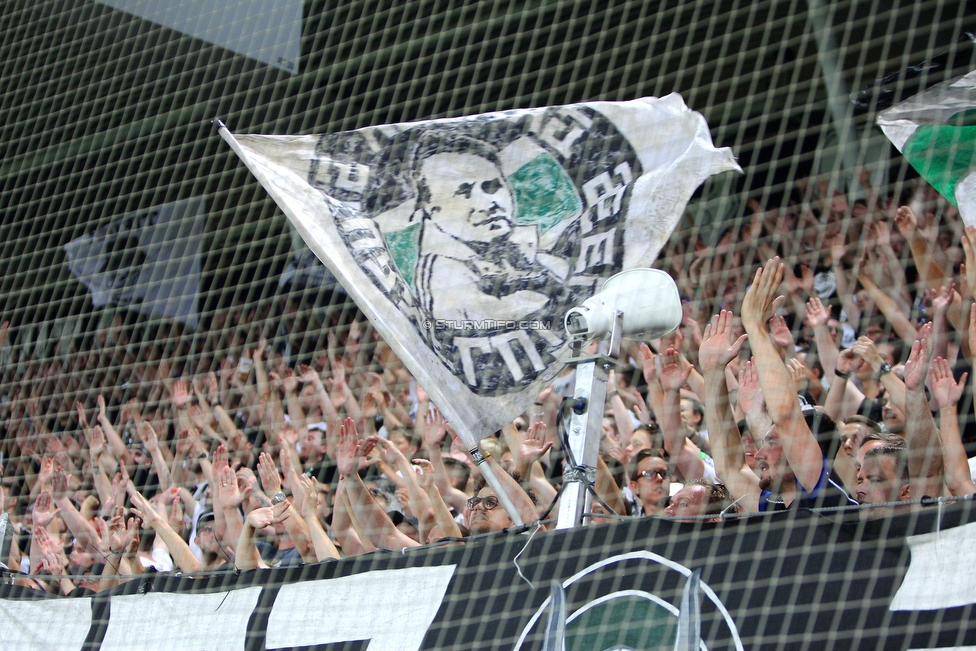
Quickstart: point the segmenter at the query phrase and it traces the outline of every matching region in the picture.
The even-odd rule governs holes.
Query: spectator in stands
[[[670,497],[670,471],[668,462],[655,451],[650,449],[645,449],[638,452],[631,463],[630,478],[630,487],[635,499],[637,511],[636,515],[662,515]]]
[[[672,496],[668,505],[664,510],[664,515],[680,519],[687,518],[691,521],[700,521],[700,516],[711,515],[721,515],[727,513],[737,513],[738,509],[726,487],[704,478],[699,478],[688,483]]]

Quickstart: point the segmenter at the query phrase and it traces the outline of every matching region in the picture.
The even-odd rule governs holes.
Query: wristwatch
[[[278,491],[274,496],[271,501],[272,505],[276,505],[286,500],[286,496],[284,492]]]
[[[879,380],[884,375],[892,371],[891,365],[884,361],[874,375],[874,379]]]

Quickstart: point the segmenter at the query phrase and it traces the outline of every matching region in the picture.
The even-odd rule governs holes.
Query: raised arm
[[[910,478],[912,482],[911,495],[920,497],[925,496],[936,497],[941,495],[944,481],[944,465],[942,449],[937,428],[925,396],[924,387],[929,365],[927,344],[931,329],[931,324],[926,324],[919,332],[919,337],[913,344],[911,353],[905,367],[906,401],[906,423],[905,432],[908,445]]]
[[[262,507],[251,511],[247,516],[244,522],[241,535],[238,541],[235,556],[235,565],[238,570],[249,570],[267,566],[262,559],[255,543],[255,532],[283,521],[288,517],[288,510],[289,506],[287,502],[281,502],[271,507]]]
[[[672,458],[686,481],[701,478],[704,472],[704,463],[699,453],[699,449],[687,439],[688,429],[680,419],[680,390],[685,384],[691,369],[682,368],[678,352],[673,348],[669,348],[661,357],[660,380],[664,393],[663,410],[659,415],[659,422],[664,438],[664,448]]]
[[[976,494],[976,485],[973,481],[965,450],[962,443],[959,425],[957,405],[964,391],[968,373],[964,373],[957,383],[954,379],[950,365],[946,359],[940,357],[933,360],[930,372],[933,391],[940,408],[940,438],[942,446],[945,468],[945,481],[952,495],[957,496]]]
[[[836,420],[845,418],[856,412],[859,406],[864,399],[864,394],[849,382],[849,376],[859,364],[859,358],[852,349],[846,349],[840,353],[837,359],[834,378],[831,382],[824,405],[825,410],[830,417]]]
[[[288,503],[287,516],[284,521],[286,531],[298,550],[304,562],[313,564],[317,560],[315,555],[314,548],[307,523],[295,507]],[[264,492],[273,497],[281,494],[281,478],[272,456],[263,451],[259,456],[258,470]]]
[[[160,449],[156,432],[150,423],[144,421],[137,426],[137,431],[146,448],[150,453],[154,470],[156,471],[160,492],[165,491],[171,484],[169,469]]]
[[[866,361],[872,368],[876,377],[885,363],[873,340],[867,337],[860,337],[852,347],[852,351]],[[885,388],[892,402],[901,409],[905,409],[906,392],[905,383],[890,370],[880,376],[880,381]]]
[[[829,326],[829,322],[831,314],[831,306],[824,306],[818,295],[814,295],[807,301],[805,313],[805,323],[812,328],[817,348],[818,357],[828,382],[833,383],[834,371],[836,367],[837,358],[840,352]]]
[[[301,514],[307,524],[317,559],[320,562],[328,558],[339,558],[339,552],[325,530],[318,516],[318,493],[315,480],[303,474],[299,476],[299,489],[302,495],[301,504]]]
[[[377,549],[361,529],[356,519],[350,502],[345,492],[345,482],[339,481],[334,500],[332,529],[342,549],[343,555],[347,557],[372,552]]]
[[[916,335],[916,329],[896,301],[881,289],[869,278],[862,273],[858,278],[862,285],[868,292],[871,299],[891,324],[894,331],[901,337],[907,341],[913,339]]]
[[[641,343],[639,348],[642,364],[642,371],[647,387],[647,397],[646,401],[648,406],[655,415],[662,414],[664,407],[664,393],[659,380],[657,370],[657,361],[656,356],[646,343]],[[622,443],[627,444],[626,439]]]
[[[767,324],[781,302],[776,296],[777,289],[782,281],[784,268],[778,258],[774,258],[757,270],[752,284],[747,291],[742,305],[742,322],[748,336],[768,413],[776,425],[782,447],[787,460],[800,487],[812,489],[818,485],[823,472],[824,462],[819,444],[803,417],[795,386],[770,336]]]
[[[360,441],[353,419],[348,417],[340,427],[337,466],[350,502],[368,537],[380,548],[391,550],[397,550],[418,545],[418,543],[399,531],[386,514],[369,493],[358,473],[360,456],[366,454],[374,445],[370,440]]]
[[[419,468],[418,481],[422,489],[426,491],[432,507],[435,518],[435,524],[426,542],[443,537],[461,538],[462,534],[458,525],[452,516],[449,508],[442,498],[438,489],[433,479],[434,475],[433,467],[427,459],[414,459],[413,463]]]
[[[553,445],[552,441],[548,440],[546,423],[539,421],[529,426],[523,435],[513,426],[508,426],[503,430],[516,435],[518,446],[510,448],[516,457],[516,470],[523,482],[527,482],[540,502],[539,506],[544,508],[556,497],[556,491],[546,478],[540,460]]]
[[[421,407],[418,413],[417,423],[423,428],[423,443],[428,452],[430,461],[434,468],[434,480],[444,500],[458,512],[463,512],[468,496],[462,491],[454,487],[450,480],[450,476],[444,464],[441,448],[442,443],[447,434],[447,421],[436,407],[424,407],[430,403],[421,400]]]
[[[127,486],[133,511],[143,522],[145,526],[153,529],[166,545],[175,563],[184,573],[196,573],[203,569],[201,564],[182,537],[174,531],[169,524],[134,487],[130,481]]]
[[[733,313],[723,310],[714,321],[706,326],[699,352],[699,360],[705,382],[705,419],[709,432],[717,474],[745,511],[758,511],[760,495],[759,479],[746,462],[740,434],[731,407],[725,375],[725,369],[729,362],[736,357],[746,339],[745,334],[735,339],[732,326]],[[751,370],[751,365],[747,363],[746,373]]]

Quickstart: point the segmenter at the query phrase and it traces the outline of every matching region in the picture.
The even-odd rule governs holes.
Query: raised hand
[[[37,480],[42,488],[43,489],[50,488],[55,469],[54,458],[51,456],[45,456],[41,458],[40,464],[40,468],[37,475]]]
[[[103,431],[99,425],[97,425],[91,430],[90,443],[89,448],[91,457],[96,458],[106,448],[106,439]]]
[[[824,306],[820,298],[814,295],[806,302],[805,323],[812,328],[822,327],[828,324],[831,314],[831,306]]]
[[[858,339],[851,348],[852,352],[866,361],[874,370],[878,370],[884,362],[873,340],[865,336]]]
[[[344,476],[348,476],[357,471],[359,466],[360,454],[360,440],[354,423],[351,418],[347,418],[341,425],[339,429],[339,436],[337,448],[337,455],[336,462],[340,475]]]
[[[752,360],[750,358],[743,367],[738,378],[739,386],[737,401],[738,407],[744,412],[750,412],[763,407],[764,401],[759,380],[758,372]]]
[[[130,517],[127,524],[124,517],[124,508],[120,506],[115,506],[112,511],[112,516],[108,523],[108,549],[113,553],[119,554],[124,552],[134,540],[138,533],[137,522],[136,518]]]
[[[407,460],[395,445],[387,439],[383,439],[377,436],[372,436],[368,438],[373,444],[378,451],[383,461],[395,468],[399,462]]]
[[[67,495],[68,489],[68,480],[64,470],[55,470],[52,475],[51,484],[51,493],[55,500],[59,499]]]
[[[229,467],[229,455],[226,447],[224,444],[220,444],[213,453],[212,468],[214,474],[220,473],[224,467]]]
[[[148,451],[152,453],[158,450],[158,440],[156,432],[148,422],[144,421],[137,426],[137,433]]]
[[[241,489],[238,482],[238,475],[228,466],[224,466],[217,475],[217,479],[220,485],[220,499],[226,506],[235,508],[245,501],[251,492],[249,488]]]
[[[264,492],[270,496],[273,496],[281,490],[281,478],[273,458],[267,452],[263,452],[259,455],[258,466],[258,472]]]
[[[78,420],[81,427],[86,434],[90,431],[90,427],[86,412],[83,404],[80,401],[75,403],[75,406]]]
[[[955,289],[955,282],[951,281],[942,286],[938,293],[933,297],[932,302],[933,312],[938,314],[945,315],[952,303]]]
[[[104,424],[109,422],[107,416],[106,403],[104,397],[100,394],[96,397],[98,410],[97,418],[98,422]]]
[[[848,251],[849,250],[849,246],[846,241],[843,233],[839,233],[829,239],[825,239],[825,244],[829,249],[830,260],[832,264],[839,264]]]
[[[291,368],[287,368],[282,372],[281,379],[281,388],[287,393],[294,393],[297,391],[299,383],[299,379]]]
[[[796,357],[790,359],[786,365],[794,386],[802,390],[809,384],[809,378],[807,370],[804,364]]]
[[[159,514],[152,506],[149,501],[131,486],[131,482],[129,482],[129,493],[132,506],[131,511],[144,523],[146,527],[155,529],[163,520]]]
[[[313,518],[317,518],[318,494],[316,486],[316,481],[302,473],[299,477],[299,485],[297,488],[300,493],[301,513],[306,520]]]
[[[543,422],[537,422],[530,426],[526,431],[523,437],[519,452],[519,457],[523,464],[531,465],[542,457],[552,446],[554,442],[546,440],[547,425]]]
[[[894,220],[899,232],[907,239],[911,237],[917,227],[917,220],[915,215],[911,208],[907,206],[900,206],[896,212]]]
[[[661,384],[664,390],[674,392],[679,391],[686,383],[692,369],[690,365],[686,368],[682,368],[680,356],[677,350],[673,348],[669,348],[664,354],[661,359],[662,363],[660,371],[660,378]]]
[[[769,319],[770,334],[775,344],[781,348],[790,351],[795,350],[795,340],[792,333],[785,320],[782,316],[774,315]]]
[[[52,494],[48,491],[44,489],[38,496],[35,502],[32,514],[33,522],[34,526],[47,527],[61,510],[54,507]]]
[[[178,409],[184,408],[189,404],[191,397],[190,398],[189,386],[186,380],[181,378],[169,386],[170,398],[174,406]]]
[[[785,274],[785,268],[778,256],[767,262],[766,267],[761,267],[756,271],[753,282],[747,291],[742,304],[742,320],[747,329],[761,328],[775,313],[784,298],[775,294]]]
[[[434,468],[430,461],[420,458],[412,459],[412,464],[416,466],[415,471],[418,483],[425,492],[429,491],[434,482]]]
[[[132,420],[138,423],[142,420],[142,403],[136,398],[132,398],[123,404],[120,413],[120,423],[124,424]]]
[[[958,382],[954,378],[951,367],[948,361],[941,357],[936,357],[931,364],[930,375],[932,382],[932,390],[941,409],[957,405],[964,391],[968,373],[964,373]]]
[[[699,349],[699,363],[704,375],[724,374],[725,367],[736,357],[747,338],[744,334],[736,338],[733,329],[733,313],[723,309],[711,323],[707,324],[703,336],[702,343]]]
[[[447,421],[441,413],[435,406],[431,405],[428,410],[426,416],[426,422],[424,423],[423,440],[425,447],[429,450],[440,447],[447,433]]]
[[[199,440],[199,435],[195,430],[185,429],[179,433],[176,444],[177,452],[185,455],[189,454]]]
[[[853,349],[845,349],[839,353],[835,367],[836,372],[842,373],[846,375],[851,373],[858,364],[858,356]]]
[[[345,369],[340,359],[335,361],[333,365],[332,382],[332,390],[340,393],[346,388]]]
[[[283,521],[288,517],[287,512],[290,505],[288,501],[284,501],[270,507],[264,507],[255,509],[248,513],[246,521],[253,529],[257,530],[272,526]]]
[[[260,491],[258,484],[258,480],[251,468],[243,467],[238,469],[236,474],[239,490],[243,494],[250,495]]]
[[[361,407],[364,418],[374,418],[379,412],[380,405],[384,403],[384,399],[382,393],[375,387],[370,387],[365,394]]]
[[[280,435],[284,441],[294,449],[299,441],[300,433],[299,429],[293,424],[289,422],[285,422],[282,426],[280,431]]]
[[[190,405],[188,409],[188,414],[193,425],[202,430],[210,423],[210,415],[206,412],[198,405]]]
[[[928,339],[931,335],[931,322],[924,325],[918,332],[918,337],[913,344],[909,358],[905,365],[905,385],[908,390],[920,390],[924,384],[928,369]]]

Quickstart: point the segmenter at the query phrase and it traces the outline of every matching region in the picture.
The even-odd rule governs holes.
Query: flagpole
[[[516,526],[522,526],[524,523],[517,509],[506,491],[481,453],[479,448],[476,446],[469,450],[483,476]],[[261,178],[257,171],[253,169],[247,156],[240,144],[222,121],[217,118],[214,123],[220,135],[252,173]],[[262,183],[262,184],[279,206],[283,205],[273,189]],[[473,435],[461,437],[468,445],[477,440]]]

